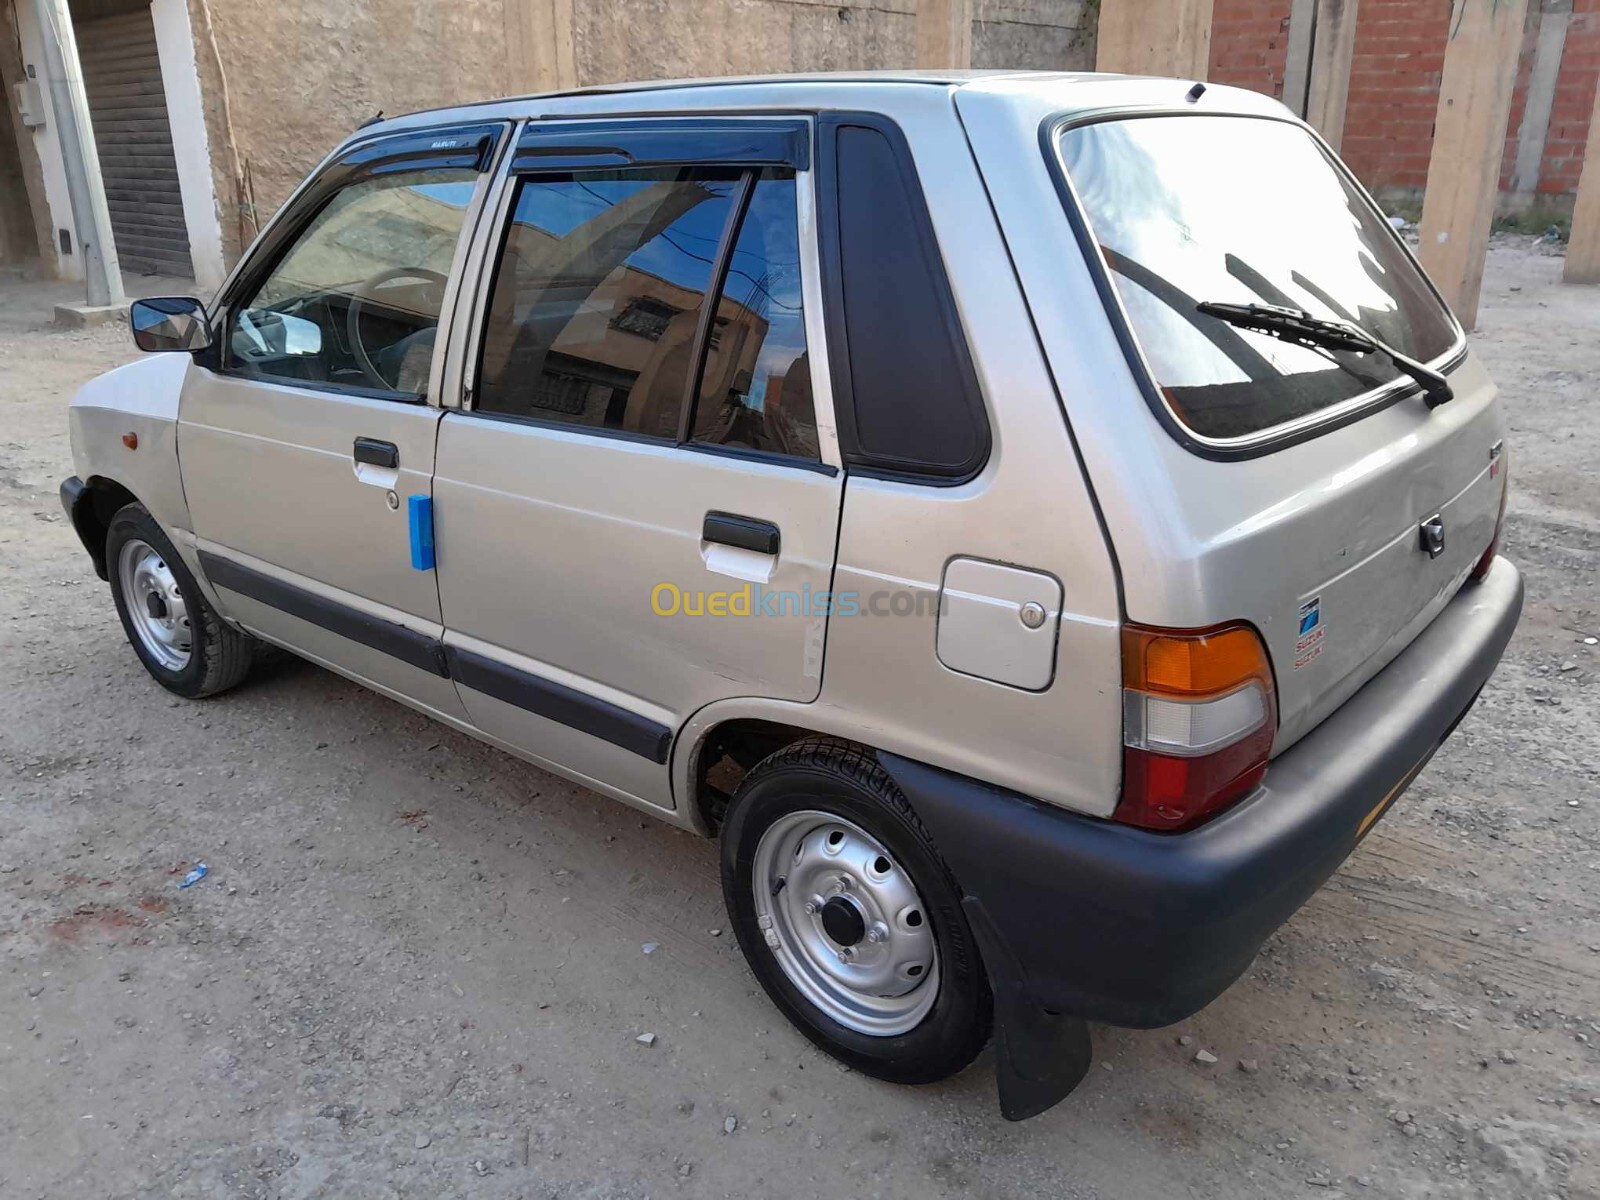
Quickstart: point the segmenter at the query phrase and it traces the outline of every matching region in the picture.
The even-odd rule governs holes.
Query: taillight
[[[1197,631],[1154,629],[1128,625],[1122,630],[1125,764],[1123,794],[1113,819],[1148,829],[1174,831],[1194,826],[1250,792],[1265,774],[1276,727],[1276,706],[1270,663],[1260,637],[1248,626],[1236,624]]]
[[[1502,448],[1497,446],[1497,453],[1491,462],[1490,469],[1491,480],[1496,474],[1500,476],[1501,490],[1496,521],[1491,541],[1487,549],[1473,569],[1471,575],[1474,580],[1483,580],[1489,572],[1497,555],[1502,532],[1509,488],[1509,477],[1507,456]]]

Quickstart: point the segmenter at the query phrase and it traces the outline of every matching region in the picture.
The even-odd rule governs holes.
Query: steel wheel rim
[[[875,1037],[907,1033],[924,1019],[938,997],[941,965],[926,906],[902,864],[873,836],[854,823],[830,813],[808,810],[788,814],[769,827],[758,841],[752,869],[753,896],[760,932],[787,978],[815,1007],[841,1026]]]
[[[170,672],[182,671],[192,657],[192,631],[186,604],[176,578],[164,556],[144,540],[133,539],[122,545],[118,561],[119,582],[126,610],[140,645],[157,664]]]

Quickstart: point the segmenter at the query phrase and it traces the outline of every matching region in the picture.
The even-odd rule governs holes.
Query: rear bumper
[[[1334,872],[1389,804],[1405,789],[1471,706],[1504,651],[1520,615],[1524,586],[1514,565],[1500,558],[1485,581],[1468,585],[1412,645],[1322,724],[1273,762],[1260,791],[1192,833],[1165,835],[1087,818],[893,755],[879,755],[955,872],[975,925],[986,928],[1010,962],[988,967],[1021,973],[1020,988],[1038,1007],[1113,1024],[1153,1028],[1183,1019],[1208,1004],[1244,972],[1265,940]]]

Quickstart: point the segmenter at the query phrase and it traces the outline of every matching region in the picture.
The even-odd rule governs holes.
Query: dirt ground
[[[755,985],[724,925],[713,845],[655,824],[304,663],[270,663],[239,691],[205,703],[178,702],[147,679],[58,504],[57,482],[71,472],[64,406],[77,384],[134,353],[121,330],[63,333],[45,325],[45,288],[0,288],[0,1197],[1050,1197],[1600,1196],[1600,645],[1600,289],[1561,288],[1555,252],[1519,238],[1493,249],[1477,346],[1504,388],[1513,488],[1506,549],[1526,571],[1529,603],[1511,651],[1470,718],[1343,869],[1269,944],[1247,976],[1195,1019],[1165,1031],[1094,1030],[1097,1064],[1080,1091],[1042,1118],[1012,1126],[997,1115],[989,1054],[948,1084],[900,1089],[840,1069],[788,1028]],[[198,859],[212,873],[189,891],[174,884]]]

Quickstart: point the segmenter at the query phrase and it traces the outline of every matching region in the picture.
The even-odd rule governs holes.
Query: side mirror
[[[191,352],[206,349],[211,343],[211,335],[203,305],[196,299],[185,297],[165,297],[135,300],[130,307],[130,321],[135,342],[139,349],[148,352]]]

